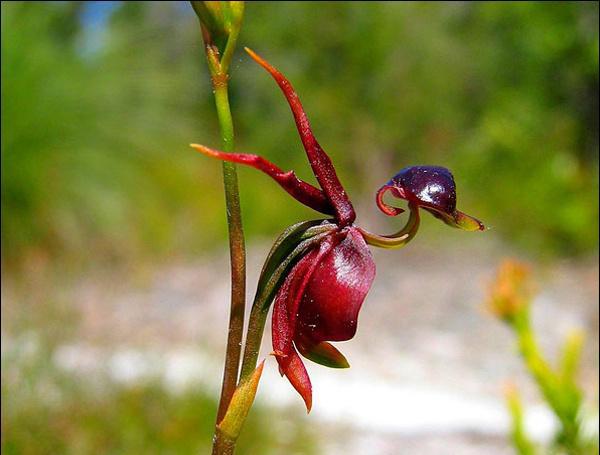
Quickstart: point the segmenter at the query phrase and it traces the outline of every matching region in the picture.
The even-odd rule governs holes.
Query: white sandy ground
[[[504,402],[500,399],[487,396],[478,396],[424,384],[387,380],[351,369],[346,372],[331,375],[329,370],[311,368],[311,377],[315,391],[315,405],[311,417],[333,423],[355,426],[366,431],[388,432],[404,435],[452,433],[474,433],[498,436],[506,435],[509,428],[509,421]],[[200,352],[189,349],[183,349],[164,353],[139,351],[130,349],[109,353],[94,348],[75,345],[66,345],[57,349],[54,360],[58,366],[74,373],[97,374],[101,369],[117,382],[129,384],[159,377],[170,391],[177,393],[200,383],[216,392],[219,385],[214,379],[214,371],[219,371],[219,364]],[[299,398],[277,372],[274,359],[270,359],[260,385],[260,390],[267,391],[258,395],[258,401],[274,406],[303,405]],[[526,417],[526,425],[532,438],[538,441],[548,441],[555,427],[553,415],[543,406],[537,405],[529,408]]]
[[[501,391],[508,380],[518,385],[526,405],[526,428],[533,439],[543,442],[551,438],[555,423],[517,357],[511,333],[481,309],[485,288],[497,265],[500,254],[492,248],[481,252],[481,245],[474,245],[472,250],[407,249],[402,255],[402,262],[388,252],[375,252],[378,276],[361,313],[357,337],[338,346],[352,364],[349,370],[334,370],[306,362],[314,389],[313,410],[306,420],[319,425],[327,454],[452,454],[513,453],[508,443],[509,419]],[[103,373],[126,384],[159,377],[174,394],[200,383],[218,395],[227,318],[228,272],[225,254],[222,259],[191,264],[174,264],[133,277],[91,277],[76,285],[67,297],[78,305],[80,327],[73,343],[60,346],[55,352],[54,363],[75,374],[92,375]],[[554,359],[565,334],[575,326],[588,332],[582,379],[592,409],[598,409],[598,262],[584,265],[560,264],[541,272],[541,292],[534,305],[534,316],[543,349]],[[275,406],[303,407],[302,401],[286,380],[278,375],[275,359],[269,357],[256,400]],[[265,248],[251,249],[248,297],[251,298]],[[2,354],[20,344],[35,346],[35,334],[26,334],[10,339],[2,331]],[[587,421],[590,429],[598,429],[597,411],[591,411]],[[268,332],[261,353],[264,358],[271,351]],[[14,298],[5,288],[2,297]],[[3,300],[3,311],[11,307]]]

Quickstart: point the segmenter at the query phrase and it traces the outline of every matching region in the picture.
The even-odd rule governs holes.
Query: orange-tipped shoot
[[[490,284],[487,306],[490,311],[501,319],[507,322],[512,322],[520,312],[527,310],[535,291],[535,287],[531,279],[531,272],[529,267],[525,264],[513,259],[507,259],[499,266],[495,280]]]

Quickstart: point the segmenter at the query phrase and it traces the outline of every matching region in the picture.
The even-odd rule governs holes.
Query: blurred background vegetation
[[[387,223],[373,205],[375,190],[405,165],[440,164],[452,170],[458,183],[459,208],[482,219],[505,244],[537,259],[590,258],[598,252],[598,2],[543,3],[287,2],[249,3],[239,44],[255,49],[286,74],[299,92],[321,144],[330,153],[365,223]],[[227,242],[220,164],[199,155],[187,147],[190,142],[219,146],[218,127],[196,18],[187,2],[2,2],[1,219],[3,277],[19,279],[40,264],[53,271],[58,288],[62,271],[188,259],[214,252],[221,254]],[[174,398],[152,383],[131,388],[109,387],[101,394],[55,371],[51,365],[52,343],[62,341],[71,312],[63,315],[60,303],[56,313],[36,306],[26,323],[46,330],[51,319],[59,336],[42,334],[44,350],[32,359],[14,354],[25,363],[14,370],[13,356],[3,353],[2,447],[9,453],[187,453],[204,449],[197,441],[209,441],[215,402],[203,391]],[[262,154],[285,169],[295,169],[301,178],[313,181],[288,108],[272,79],[240,51],[232,64],[231,99],[238,151]],[[244,221],[248,242],[273,237],[289,224],[318,215],[294,202],[264,175],[245,168],[239,170]],[[269,453],[269,443],[292,450],[298,439],[307,454],[306,429],[296,425],[285,447],[261,420],[269,419],[259,408],[240,450],[247,453]],[[32,391],[37,388],[63,392],[63,405],[45,408]],[[424,226],[425,235],[435,242],[438,230]],[[197,428],[193,441],[179,438]],[[378,226],[392,231],[397,222]],[[33,298],[24,289],[21,302]]]
[[[541,256],[583,255],[598,248],[598,3],[526,4],[462,3],[440,4],[348,3],[342,8],[336,3],[289,2],[276,6],[256,2],[249,5],[240,44],[252,46],[285,72],[299,91],[321,143],[330,152],[364,217],[374,215],[373,192],[399,169],[410,164],[440,164],[452,169],[459,185],[459,206],[485,220],[497,233]],[[196,20],[187,3],[87,2],[15,3],[2,4],[2,264],[15,265],[30,257],[84,262],[115,261],[193,254],[224,239],[223,197],[218,165],[187,148],[190,141],[218,145],[216,121]],[[284,168],[295,168],[304,178],[311,179],[287,106],[273,82],[241,52],[233,65],[232,101],[239,151],[260,152]],[[241,171],[242,199],[247,237],[271,236],[293,221],[316,215],[294,203],[262,174],[245,169]]]

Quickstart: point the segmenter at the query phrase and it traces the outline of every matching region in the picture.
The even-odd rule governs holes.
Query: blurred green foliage
[[[564,343],[557,367],[553,366],[541,350],[532,320],[532,304],[535,293],[535,286],[528,266],[515,260],[507,259],[498,268],[497,276],[490,286],[490,293],[487,305],[489,311],[508,326],[516,338],[519,352],[527,372],[535,383],[544,400],[555,416],[558,424],[552,443],[552,447],[543,452],[574,455],[598,455],[598,434],[588,434],[590,425],[585,430],[587,416],[584,411],[584,395],[578,380],[584,337],[584,332],[575,329],[570,332]],[[524,429],[522,404],[517,389],[513,385],[507,389],[506,398],[512,421],[511,439],[518,455],[531,455],[537,453],[539,448],[532,443]]]
[[[402,167],[413,164],[437,164],[451,168],[457,178],[461,208],[480,217],[510,241],[545,255],[584,254],[598,247],[598,3],[375,3],[285,2],[275,5],[253,1],[248,5],[240,43],[255,48],[294,81],[322,145],[328,150],[359,207],[371,207],[374,190]],[[2,17],[2,261],[16,264],[31,256],[80,262],[137,259],[146,255],[192,255],[226,237],[220,165],[189,150],[190,141],[218,146],[217,126],[196,18],[186,2],[117,2],[104,25],[89,24],[90,2],[3,3]],[[311,179],[288,109],[273,80],[241,53],[232,64],[231,98],[239,151],[262,153],[282,167],[296,169],[301,177]],[[294,221],[316,215],[294,203],[267,178],[253,170],[241,170],[241,194],[247,235],[272,236]]]

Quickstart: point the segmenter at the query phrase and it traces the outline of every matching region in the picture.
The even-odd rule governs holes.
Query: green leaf
[[[328,342],[322,342],[315,344],[304,343],[304,340],[296,338],[295,341],[295,345],[304,357],[316,363],[332,368],[349,368],[350,366],[344,355],[336,348]]]
[[[224,51],[227,40],[231,32],[231,13],[227,17],[224,10],[231,11],[228,5],[229,2],[205,1],[192,1],[190,2],[206,33],[203,37],[211,44],[216,45],[220,53]]]
[[[513,385],[509,385],[505,391],[506,400],[512,422],[511,437],[513,445],[518,455],[534,455],[536,452],[535,446],[526,433],[524,426],[524,422],[523,409],[519,393]]]
[[[574,330],[568,334],[568,335],[562,350],[560,361],[559,372],[562,381],[567,384],[574,384],[579,368],[580,359],[584,340],[584,333],[578,330]]]
[[[236,440],[246,419],[254,400],[263,369],[264,365],[264,359],[254,371],[252,375],[246,380],[240,383],[234,392],[231,400],[224,417],[218,425],[218,428],[225,437],[232,441]]]

